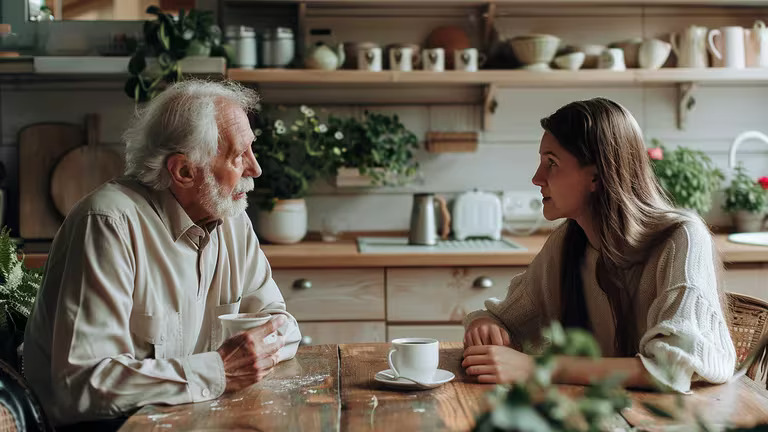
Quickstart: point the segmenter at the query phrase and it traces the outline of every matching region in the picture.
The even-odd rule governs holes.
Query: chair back
[[[736,351],[736,361],[737,365],[744,361],[752,350],[757,347],[763,337],[768,335],[768,302],[746,295],[728,292],[727,295],[730,313],[729,329]],[[762,367],[762,376],[768,373],[765,362],[768,362],[768,346],[757,356],[747,370],[747,375],[753,380],[757,379],[758,370]]]
[[[47,419],[38,400],[22,376],[6,362],[0,360],[0,432],[20,432],[24,431],[41,432],[54,431]]]

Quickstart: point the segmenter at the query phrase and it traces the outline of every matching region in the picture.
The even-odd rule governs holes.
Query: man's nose
[[[252,151],[249,150],[247,153],[247,162],[246,160],[247,165],[244,171],[243,176],[251,177],[256,178],[262,175],[262,170]]]

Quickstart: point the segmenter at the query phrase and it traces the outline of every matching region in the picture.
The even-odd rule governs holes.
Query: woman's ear
[[[593,167],[592,178],[590,189],[591,192],[595,192],[597,190],[600,181],[596,167]]]
[[[182,188],[189,188],[193,187],[195,183],[194,180],[195,169],[190,164],[185,155],[180,153],[177,153],[172,155],[167,159],[166,166],[171,177],[172,183],[173,183]]]

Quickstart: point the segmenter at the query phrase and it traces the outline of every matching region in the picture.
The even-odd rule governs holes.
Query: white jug
[[[720,29],[710,30],[708,36],[708,47],[715,58],[724,60],[723,66],[727,68],[732,68],[741,69],[745,67],[745,44],[744,29],[739,26],[727,26]],[[718,44],[723,50],[717,48],[715,41],[715,36],[723,42]]]
[[[746,67],[753,67],[768,68],[768,29],[763,21],[759,20],[754,23],[754,28],[745,30]]]
[[[707,28],[705,27],[692,25],[680,33],[672,33],[670,37],[673,52],[676,54],[678,60],[677,67],[696,68],[704,68],[708,67],[707,44]]]

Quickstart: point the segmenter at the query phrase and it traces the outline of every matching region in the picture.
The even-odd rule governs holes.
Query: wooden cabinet
[[[300,321],[374,320],[385,320],[384,287],[384,268],[361,268],[359,269],[278,269],[273,271],[273,277],[286,301],[287,309]]]
[[[348,322],[299,322],[299,327],[302,334],[302,344],[307,345],[335,344],[344,343],[375,342],[386,342],[386,331],[384,321],[350,321]]]
[[[387,340],[392,340],[397,338],[410,337],[416,337],[433,338],[443,342],[452,342],[463,341],[464,333],[464,329],[462,325],[456,324],[451,325],[387,325]]]
[[[505,298],[510,278],[525,271],[525,267],[450,267],[448,268],[395,268],[387,269],[387,322],[421,322],[458,323],[471,311],[483,308],[483,304],[486,299],[492,297]]]

